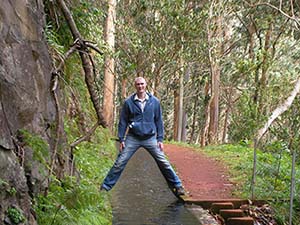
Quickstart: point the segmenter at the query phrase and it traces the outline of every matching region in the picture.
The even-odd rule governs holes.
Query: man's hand
[[[162,142],[158,142],[158,147],[159,147],[162,152],[164,148],[164,146]]]
[[[119,149],[120,153],[125,147],[125,142],[123,141],[124,142],[120,142]]]

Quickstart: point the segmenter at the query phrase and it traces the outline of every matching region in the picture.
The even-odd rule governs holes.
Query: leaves
[[[249,182],[253,149],[246,149],[247,145],[252,143],[255,134],[272,112],[287,96],[292,89],[294,82],[300,71],[299,56],[300,48],[298,43],[299,31],[295,29],[294,21],[288,19],[282,12],[291,12],[290,2],[270,1],[279,9],[279,2],[283,4],[280,12],[270,5],[255,1],[166,1],[148,0],[118,1],[116,28],[116,69],[117,87],[121,86],[122,79],[132,80],[137,74],[147,77],[149,90],[159,94],[164,110],[166,134],[168,138],[172,137],[174,110],[174,93],[178,88],[178,76],[184,74],[184,109],[187,115],[187,135],[191,142],[195,142],[206,121],[204,114],[206,105],[213,94],[209,91],[211,79],[211,63],[207,52],[213,52],[212,57],[220,68],[220,89],[219,136],[227,137],[226,142],[244,143],[244,146],[229,145],[222,150],[222,156],[231,155],[230,164],[238,171],[247,171],[243,173],[236,173],[234,179],[238,182]],[[265,198],[274,195],[277,199],[287,196],[290,166],[288,162],[289,153],[293,150],[299,152],[299,99],[294,101],[292,107],[273,123],[260,146],[258,172],[260,176],[258,182],[258,194]],[[75,116],[71,118],[66,117],[65,127],[71,142],[81,134],[80,124],[93,122],[95,117],[80,70],[78,57],[72,57],[66,67],[65,81],[69,86],[64,89],[68,96],[66,101],[71,109],[77,97],[78,113],[81,109],[83,117]],[[106,52],[103,40],[103,27],[106,8],[101,2],[83,0],[69,3],[78,27],[83,36],[94,41]],[[48,16],[47,36],[51,52],[54,58],[59,59],[64,49],[68,49],[72,39],[65,23],[60,18],[60,13],[56,12],[57,17]],[[93,160],[96,152],[89,152],[93,146],[89,144],[85,145],[89,155],[80,147],[76,149],[78,168],[82,176],[86,177],[86,185],[106,171],[106,167],[98,168]],[[98,64],[95,80],[97,84],[97,94],[101,100],[103,95],[102,74],[103,58],[98,57],[95,59]],[[208,27],[214,38],[216,27],[213,22],[219,15],[223,20],[220,27],[221,35],[209,43],[207,31]],[[116,108],[121,104],[121,88],[117,88],[116,93]],[[69,193],[75,192],[79,202],[81,190],[87,189],[73,187]],[[294,4],[295,15],[299,14],[299,5]],[[98,153],[106,156],[106,149],[100,149]],[[128,93],[134,90],[133,86],[127,85]],[[228,115],[228,125],[224,122]],[[110,159],[104,157],[104,163]]]
[[[270,205],[266,204],[260,206],[250,205],[242,205],[241,208],[242,209],[247,213],[245,214],[251,217],[254,218],[255,224],[260,225],[277,225],[277,223],[275,219],[275,212]]]
[[[48,195],[47,197],[39,196],[37,200],[36,211],[38,215],[38,223],[48,225],[53,224],[62,225],[66,224],[87,225],[101,224],[106,225],[111,224],[111,207],[109,201],[108,196],[101,194],[98,190],[103,179],[112,163],[115,153],[114,142],[108,140],[108,133],[102,131],[93,136],[93,142],[82,143],[75,149],[74,156],[80,178],[67,176],[62,180],[54,179],[50,185]],[[70,132],[68,135],[72,135]]]

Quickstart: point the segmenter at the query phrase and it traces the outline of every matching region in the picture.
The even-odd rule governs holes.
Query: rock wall
[[[50,91],[51,71],[51,60],[48,51],[43,31],[45,23],[42,0],[3,0],[0,5],[0,116],[0,224],[26,224],[35,225],[36,221],[32,207],[32,197],[44,190],[46,186],[45,181],[46,174],[41,174],[40,171],[43,166],[37,161],[32,158],[34,154],[32,149],[24,144],[19,132],[25,130],[39,137],[46,142],[44,151],[51,152],[53,141],[51,129],[49,129],[55,122],[56,111],[54,101]],[[16,210],[26,217],[25,221],[13,221],[13,209],[18,209]]]

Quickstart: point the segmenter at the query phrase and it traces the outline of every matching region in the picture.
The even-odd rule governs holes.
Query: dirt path
[[[228,175],[225,168],[218,162],[206,156],[200,152],[196,152],[190,148],[178,146],[171,144],[165,144],[165,154],[169,157],[170,161],[176,169],[177,173],[181,179],[186,190],[191,198],[199,200],[210,199],[228,199],[232,197],[231,193],[233,186],[228,179]]]

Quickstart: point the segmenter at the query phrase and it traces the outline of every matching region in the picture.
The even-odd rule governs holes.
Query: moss
[[[3,188],[1,187],[5,187],[9,186],[9,183],[6,181],[0,178],[0,187]]]
[[[17,192],[15,187],[11,187],[10,184],[6,181],[0,178],[0,190],[7,193],[11,196],[15,196]]]
[[[25,217],[20,209],[17,208],[13,206],[11,207],[9,207],[6,212],[7,216],[11,221],[14,224],[19,224],[25,222]]]
[[[47,142],[41,137],[37,135],[33,134],[28,131],[24,130],[21,130],[22,135],[24,139],[23,141],[33,150],[33,159],[40,162],[44,165],[46,165],[47,160],[45,159],[49,157],[49,147]]]
[[[8,195],[15,196],[17,192],[15,188],[13,187],[10,188],[6,191],[10,194]]]

